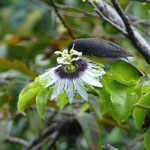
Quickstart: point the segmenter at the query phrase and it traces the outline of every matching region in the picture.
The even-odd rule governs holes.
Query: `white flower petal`
[[[55,84],[53,91],[51,95],[51,100],[52,100],[58,97],[59,95],[62,91],[65,85],[65,80],[63,80],[59,79]]]
[[[83,63],[87,63],[87,67],[85,66],[84,70],[79,71],[78,73],[76,72],[72,74],[67,74],[63,69],[62,65],[60,65],[49,70],[45,73],[42,75],[40,75],[40,81],[42,82],[43,86],[48,87],[52,85],[54,85],[53,91],[51,95],[51,99],[53,100],[53,99],[57,98],[62,91],[65,91],[70,102],[71,103],[74,99],[75,92],[76,93],[78,93],[83,99],[87,101],[88,99],[88,95],[87,90],[84,85],[86,83],[93,86],[98,87],[102,87],[102,84],[100,83],[100,79],[105,73],[105,72],[97,63],[93,62],[90,61],[83,58],[82,59]],[[62,58],[58,58],[58,60],[64,64],[67,63],[71,63],[72,60],[77,61],[76,58],[71,58],[73,59],[68,58],[68,53],[65,51],[63,55],[65,56]],[[60,72],[55,73],[60,66],[61,72],[61,74],[58,73]],[[67,77],[64,80],[64,75]],[[63,70],[64,72],[64,74],[63,75]]]
[[[54,76],[53,79],[49,80],[48,81],[45,85],[45,87],[48,87],[52,85],[58,80],[60,79],[56,76]]]
[[[85,71],[84,73],[80,78],[86,83],[90,85],[92,85],[98,87],[102,87],[102,84],[98,81],[100,80],[97,80],[88,73],[90,72]]]
[[[67,94],[67,96],[69,99],[69,100],[71,104],[74,99],[74,86],[72,80],[68,80],[67,86],[65,90]]]
[[[56,69],[56,67],[54,68],[50,68],[52,69],[46,70],[46,72],[44,74],[40,75],[40,78],[49,78],[54,71],[54,69]]]
[[[83,82],[78,79],[77,80],[73,80],[73,81],[75,88],[79,94],[84,100],[88,101],[88,95],[83,83]]]
[[[90,76],[95,77],[101,77],[106,73],[103,71],[95,72],[95,73],[88,69],[87,71],[86,69],[86,74],[87,72]]]
[[[54,69],[57,69],[55,68],[57,67],[53,68],[49,70],[45,73],[44,74],[39,76],[40,78],[41,83],[46,87],[48,87],[55,83],[58,79],[59,79],[57,75],[55,74]]]
[[[91,60],[86,58],[83,58],[84,62],[85,60],[86,62],[87,63],[89,67],[94,69],[97,68],[102,68],[102,66]]]
[[[95,75],[96,76],[101,76],[106,73],[105,72],[104,70],[96,70],[92,68],[89,68],[88,66],[88,71],[89,71]]]

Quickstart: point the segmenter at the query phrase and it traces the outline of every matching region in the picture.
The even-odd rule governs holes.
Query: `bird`
[[[109,69],[110,64],[119,59],[121,59],[129,63],[143,76],[143,73],[132,64],[128,59],[128,57],[134,57],[134,55],[127,51],[123,49],[123,48],[116,44],[112,42],[108,41],[98,38],[79,38],[74,40],[69,44],[68,48],[69,52],[72,48],[73,49],[79,52],[82,52],[82,55],[89,59],[90,59],[98,63],[103,64],[104,64],[105,68],[105,69]]]
[[[121,58],[134,57],[134,55],[128,52],[118,45],[112,42],[108,41],[98,38],[80,38],[72,41],[69,45],[68,50],[71,50],[72,48],[78,51],[79,52],[83,52],[81,53],[90,59],[98,60],[98,62],[100,62],[100,58]]]

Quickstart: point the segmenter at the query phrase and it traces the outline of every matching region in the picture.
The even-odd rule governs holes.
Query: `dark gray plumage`
[[[132,57],[134,56],[130,53],[126,51],[118,45],[109,41],[104,40],[96,38],[79,38],[81,39],[76,39],[71,42],[68,49],[71,50],[74,44],[74,49],[78,51],[83,53],[83,55],[89,54],[87,55],[93,55],[98,57],[102,57],[117,58],[121,58]]]
[[[107,60],[106,63],[109,63],[119,59],[121,59],[128,62],[129,63],[138,71],[141,76],[144,76],[144,74],[131,63],[129,61],[127,57],[133,57],[134,55],[128,52],[122,48],[118,45],[112,42],[104,40],[97,38],[79,38],[74,40],[70,43],[68,48],[69,50],[73,48],[74,46],[74,49],[80,52],[82,52],[83,55],[93,55],[100,58],[103,57],[103,58],[107,58],[108,62]]]

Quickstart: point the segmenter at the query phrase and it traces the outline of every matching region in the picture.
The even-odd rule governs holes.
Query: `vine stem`
[[[56,5],[55,6],[55,1],[54,0],[50,0],[52,7],[53,7],[56,14],[64,26],[68,31],[68,32],[72,38],[72,39],[76,39],[72,31],[67,24],[59,12],[59,11]]]
[[[146,109],[150,109],[150,106],[137,104],[133,107],[136,107]]]

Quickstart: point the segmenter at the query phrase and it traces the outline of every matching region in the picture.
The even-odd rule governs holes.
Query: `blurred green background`
[[[26,140],[31,140],[38,132],[44,121],[40,117],[35,109],[29,109],[27,117],[23,116],[16,110],[19,93],[24,86],[33,81],[35,77],[42,73],[49,68],[56,65],[56,56],[52,53],[57,50],[62,50],[66,48],[72,39],[63,25],[56,15],[48,0],[0,0],[0,149],[5,150],[21,150],[23,146],[9,142],[4,142],[6,135],[22,138]],[[130,41],[119,32],[104,21],[96,17],[87,17],[82,14],[72,10],[60,10],[60,12],[64,17],[65,21],[72,30],[76,38],[83,37],[93,37],[102,38],[114,42],[118,44],[135,55],[136,57],[131,60],[137,67],[145,73],[147,78],[149,78],[150,68],[138,51],[134,47]],[[102,119],[102,120],[96,116],[94,119],[96,120],[95,125],[101,134],[99,135],[101,145],[108,143],[121,149],[126,146],[138,136],[139,134],[144,133],[145,129],[137,129],[134,124],[131,118],[127,120],[123,127],[118,127],[113,119],[106,113],[106,118]],[[131,17],[132,22],[145,39],[150,43],[150,24],[138,23],[135,21],[150,19],[150,4],[127,0],[120,0],[121,5]],[[59,138],[56,143],[55,148],[59,150],[86,150],[90,149],[86,140],[85,134],[81,133],[81,128],[77,122],[75,125],[70,125],[65,129],[63,134]],[[80,0],[57,0],[58,4],[71,5],[76,8],[84,9],[86,11],[94,13],[94,10],[87,3]],[[93,136],[93,130],[87,125],[83,131],[87,131],[89,135],[94,138],[95,134]],[[49,106],[60,112],[56,102],[50,102]],[[142,149],[144,143],[137,143],[133,149]],[[85,116],[85,124],[90,123],[91,119],[89,116]],[[68,105],[68,110],[75,111],[77,108]],[[63,115],[59,112],[55,121],[61,119]],[[53,112],[47,112],[47,116],[51,114]],[[32,106],[34,103],[34,99],[31,104]],[[44,146],[42,150],[46,149]]]

